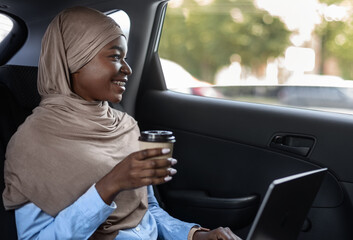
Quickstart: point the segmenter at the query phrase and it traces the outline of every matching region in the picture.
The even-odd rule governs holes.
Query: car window
[[[9,18],[5,15],[0,13],[0,45],[1,43],[5,37],[9,34],[13,27],[13,23],[10,18]]]
[[[28,33],[27,27],[23,20],[12,14],[2,13],[0,10],[0,65],[6,64],[23,45],[27,39]],[[8,6],[4,5],[3,7],[5,8]]]
[[[107,13],[106,14],[117,22],[121,28],[125,35],[128,40],[130,29],[130,19],[126,12],[125,12],[122,10],[114,10]]]
[[[179,0],[171,0],[168,4],[158,51],[166,83],[168,89],[190,94],[250,102],[298,107],[353,114],[353,97],[351,93],[353,86],[353,20],[353,2],[340,0]]]

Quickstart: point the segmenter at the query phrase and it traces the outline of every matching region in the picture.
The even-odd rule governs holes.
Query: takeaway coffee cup
[[[175,141],[175,137],[173,136],[173,132],[169,131],[157,130],[150,130],[146,131],[142,131],[140,136],[139,138],[140,146],[140,150],[152,148],[168,148],[171,150],[169,154],[158,157],[156,158],[161,158],[172,157],[173,147]]]

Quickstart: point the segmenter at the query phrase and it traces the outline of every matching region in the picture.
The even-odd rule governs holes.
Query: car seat
[[[37,90],[37,67],[10,65],[0,66],[0,100],[1,110],[0,125],[1,129],[0,134],[0,190],[1,194],[4,189],[4,166],[6,147],[11,137],[15,132],[19,125],[23,123],[25,119],[40,102],[40,97]],[[14,211],[5,211],[3,204],[2,198],[0,198],[0,239],[12,240],[17,239],[17,235],[14,215]]]

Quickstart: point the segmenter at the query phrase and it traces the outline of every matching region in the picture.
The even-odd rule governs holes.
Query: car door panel
[[[163,90],[163,84],[158,85],[158,80],[163,81],[162,71],[156,59],[152,59],[148,74],[144,74],[142,82],[147,80],[155,89],[142,89],[137,108],[137,118],[142,129],[163,129],[173,131],[177,139],[173,154],[178,160],[177,168],[178,173],[171,182],[157,187],[167,210],[174,216],[187,221],[197,222],[207,227],[229,226],[240,235],[245,236],[269,184],[275,179],[297,173],[328,166],[329,170],[306,221],[299,239],[334,239],[353,239],[353,234],[349,223],[353,223],[352,216],[352,203],[348,196],[352,194],[352,165],[349,161],[349,140],[353,133],[353,121],[349,116],[267,105],[238,102],[194,96]],[[279,136],[294,137],[291,144],[295,146],[303,144],[310,150],[303,155],[273,146],[273,139]],[[250,198],[248,202],[230,209],[226,202],[239,198]],[[215,207],[210,198],[224,200],[224,207]],[[333,219],[333,222],[326,219]]]

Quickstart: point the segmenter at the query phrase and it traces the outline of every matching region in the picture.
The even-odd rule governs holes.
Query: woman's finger
[[[172,176],[168,175],[164,177],[158,177],[160,178],[154,177],[149,177],[141,178],[141,184],[144,185],[156,185],[168,182],[168,181],[172,180]]]
[[[241,240],[241,238],[240,238],[233,233],[229,227],[225,227],[227,228],[224,228],[229,235],[232,236],[232,239],[239,240]]]
[[[173,168],[163,168],[161,169],[150,169],[141,171],[141,177],[149,177],[153,178],[154,177],[156,178],[165,177],[169,175],[172,176],[176,174],[177,172],[177,170]]]
[[[232,232],[229,227],[220,227],[216,230],[220,230],[218,232],[222,235],[217,237],[219,237],[219,239],[230,240],[242,240]]]
[[[144,160],[148,158],[156,157],[165,155],[170,153],[171,150],[168,148],[155,148],[151,149],[145,149],[131,154],[130,156],[138,160]]]
[[[216,237],[211,239],[229,240],[238,240],[238,237],[228,228],[218,227],[220,228],[215,229],[208,233],[215,235],[213,236]]]
[[[143,163],[145,169],[155,169],[164,168],[168,168],[175,164],[176,161],[177,163],[176,159],[170,158],[166,159],[150,159],[143,161],[144,165]]]
[[[152,158],[153,159],[148,159],[141,161],[134,161],[130,164],[132,164],[132,169],[138,170],[138,171],[142,170],[157,169],[166,169],[170,168],[177,163],[177,160],[173,158],[154,159]]]

